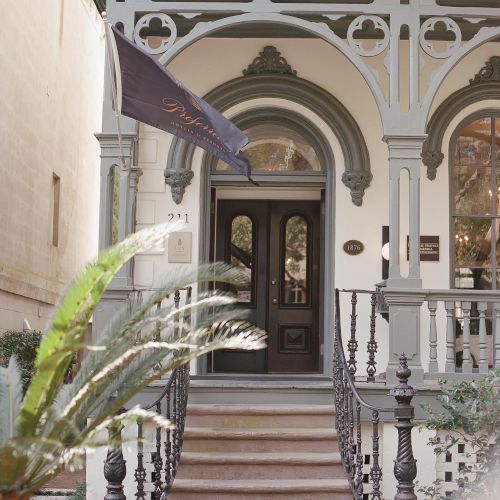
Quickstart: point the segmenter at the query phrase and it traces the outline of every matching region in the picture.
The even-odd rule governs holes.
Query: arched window
[[[309,139],[299,132],[286,125],[270,121],[266,123],[257,124],[249,127],[244,131],[249,138],[249,144],[243,149],[251,164],[253,172],[261,174],[270,173],[276,173],[280,174],[302,172],[321,172],[322,166],[314,146],[310,143]],[[216,171],[225,171],[231,168],[222,161],[218,161],[215,168]]]
[[[500,112],[486,111],[471,116],[462,122],[453,136],[451,146],[451,170],[450,175],[451,185],[452,247],[453,251],[454,283],[456,288],[477,289],[500,289]]]
[[[249,110],[233,118],[234,123],[243,130],[249,139],[249,143],[243,149],[251,164],[253,177],[262,176],[261,181],[278,176],[286,176],[289,182],[302,182],[305,176],[309,177],[314,176],[319,182],[321,177],[326,181],[326,172],[329,166],[329,155],[319,139],[319,133],[314,125],[305,120],[303,116],[295,112],[280,108],[260,108]],[[213,158],[211,166],[212,180],[224,180],[224,175],[236,173],[232,168],[223,161]]]

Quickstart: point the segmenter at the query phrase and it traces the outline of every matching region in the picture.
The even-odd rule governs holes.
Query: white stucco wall
[[[104,43],[102,22],[92,0],[19,0],[2,8],[2,28],[0,32],[0,71],[2,78],[0,97],[0,171],[3,179],[0,185],[0,231],[2,238],[0,249],[0,332],[6,329],[21,329],[26,317],[33,328],[43,329],[53,304],[64,286],[97,251],[99,184],[99,145],[93,134],[101,128],[104,63]],[[58,247],[52,245],[53,189],[53,173],[60,177],[60,218]]]
[[[242,71],[265,45],[275,45],[300,76],[313,82],[328,91],[343,103],[357,122],[363,134],[369,151],[373,178],[371,185],[366,191],[362,207],[357,207],[352,204],[348,190],[340,180],[345,167],[337,139],[321,120],[303,107],[281,100],[260,100],[238,106],[226,113],[230,117],[248,106],[276,105],[298,111],[320,128],[331,144],[335,157],[335,249],[335,286],[339,288],[356,288],[373,289],[373,285],[381,280],[381,227],[388,224],[388,171],[387,148],[382,139],[383,133],[377,108],[368,88],[360,74],[337,50],[320,40],[266,39],[205,39],[188,48],[170,64],[169,69],[195,93],[202,95],[225,82],[240,76]],[[163,170],[166,164],[170,136],[146,126],[141,126],[139,165],[144,172],[139,184],[137,220],[140,226],[166,220],[169,213],[189,214],[187,230],[193,232],[193,263],[197,263],[198,249],[199,201],[199,171],[203,152],[198,149],[193,162],[194,178],[179,206],[172,201],[169,187],[164,185]],[[450,283],[449,246],[448,168],[446,156],[434,182],[426,178],[426,168],[422,165],[421,178],[421,235],[440,235],[440,263],[422,263],[421,270],[424,288],[448,288]],[[433,110],[451,93],[466,84],[497,49],[495,44],[487,44],[468,56],[450,73],[437,94]],[[135,279],[136,285],[148,287],[156,285],[160,276],[170,268],[165,254],[137,257]],[[368,334],[368,300],[360,298],[359,321],[367,325],[360,330],[360,362],[363,367],[367,356],[365,346]],[[404,254],[408,232],[407,189],[402,182],[401,195],[401,247]],[[378,320],[377,331],[379,343],[378,367],[383,368],[387,360],[386,343],[388,338],[387,323]],[[365,245],[365,251],[361,255],[353,257],[342,251],[342,244],[349,239],[360,239]],[[436,66],[435,62],[428,60],[422,70],[422,81],[424,88]],[[428,342],[427,311],[422,312],[421,342],[424,347]],[[440,362],[444,363],[444,342],[439,343]],[[383,55],[373,61],[380,73]],[[344,312],[349,309],[348,296],[341,302]],[[450,131],[445,138],[443,152],[447,154]],[[403,273],[407,272],[406,255],[401,258]],[[423,348],[423,363],[428,364],[428,350]],[[349,319],[345,318],[344,331],[348,333]],[[457,118],[457,123],[471,111],[464,110],[463,116]],[[386,76],[381,72],[382,81],[387,82]],[[478,103],[473,109],[480,109],[483,105]],[[403,42],[402,49],[404,54],[407,48]],[[492,103],[483,103],[486,108]],[[441,313],[440,326],[444,319]]]

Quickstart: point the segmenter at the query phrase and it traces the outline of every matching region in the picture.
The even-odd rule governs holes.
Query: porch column
[[[101,146],[101,173],[100,196],[99,243],[99,251],[103,250],[112,244],[114,197],[114,184],[113,173],[116,166],[120,176],[118,207],[118,242],[135,231],[135,213],[137,188],[141,171],[136,165],[132,166],[136,134],[124,134],[122,138],[123,149],[126,163],[129,168],[123,170],[119,156],[119,146],[117,134],[96,134]],[[128,299],[133,286],[133,261],[129,261],[119,271],[110,284],[101,301],[97,307],[93,317],[93,338],[97,340],[103,328]]]
[[[425,136],[413,136],[391,135],[383,137],[389,149],[389,276],[385,293],[389,308],[389,362],[386,370],[387,382],[391,384],[397,384],[396,372],[399,365],[399,356],[403,351],[408,358],[408,364],[413,374],[412,381],[416,385],[423,381],[423,368],[421,362],[420,339],[420,309],[425,296],[417,291],[423,287],[420,272],[420,186],[421,156],[422,146]],[[401,259],[406,257],[406,235],[400,235],[400,223],[401,205],[400,192],[401,174],[404,170],[408,172],[409,184],[408,188],[409,270],[407,276],[403,276],[401,270]]]

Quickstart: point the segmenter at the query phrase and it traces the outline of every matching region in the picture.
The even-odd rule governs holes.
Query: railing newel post
[[[104,476],[107,482],[106,488],[107,492],[103,500],[126,500],[123,483],[126,476],[126,461],[124,460],[121,442],[121,433],[124,427],[121,423],[115,424],[108,425],[108,432],[110,444],[104,464]]]
[[[390,390],[390,395],[395,397],[397,404],[394,410],[394,414],[396,421],[395,426],[398,432],[398,448],[396,460],[394,462],[394,476],[398,482],[395,500],[417,500],[414,489],[414,484],[413,482],[417,475],[417,470],[416,461],[413,455],[411,432],[414,425],[411,420],[414,418],[414,409],[411,402],[417,391],[407,383],[412,371],[408,368],[407,357],[403,352],[399,357],[400,363],[396,375],[399,380],[399,384]]]

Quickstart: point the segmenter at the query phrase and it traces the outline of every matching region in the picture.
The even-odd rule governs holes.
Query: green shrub
[[[21,375],[23,389],[24,393],[32,378],[34,371],[34,362],[37,350],[40,344],[42,336],[40,331],[31,330],[26,332],[20,331],[8,331],[0,336],[0,366],[7,367],[11,356],[15,356]]]
[[[436,455],[445,454],[458,442],[465,443],[468,457],[476,456],[476,463],[466,464],[460,471],[457,480],[460,488],[453,498],[469,499],[482,498],[496,498],[494,488],[491,480],[497,477],[500,465],[500,400],[499,396],[500,380],[500,369],[494,369],[486,377],[473,381],[462,381],[452,384],[445,381],[438,381],[442,392],[437,398],[444,410],[436,412],[428,405],[423,405],[429,416],[423,425],[426,429],[448,431],[444,437],[436,436],[430,439],[428,444],[432,446]],[[430,486],[421,486],[418,491],[425,494],[427,499],[443,499],[440,490],[441,483],[439,479]]]

